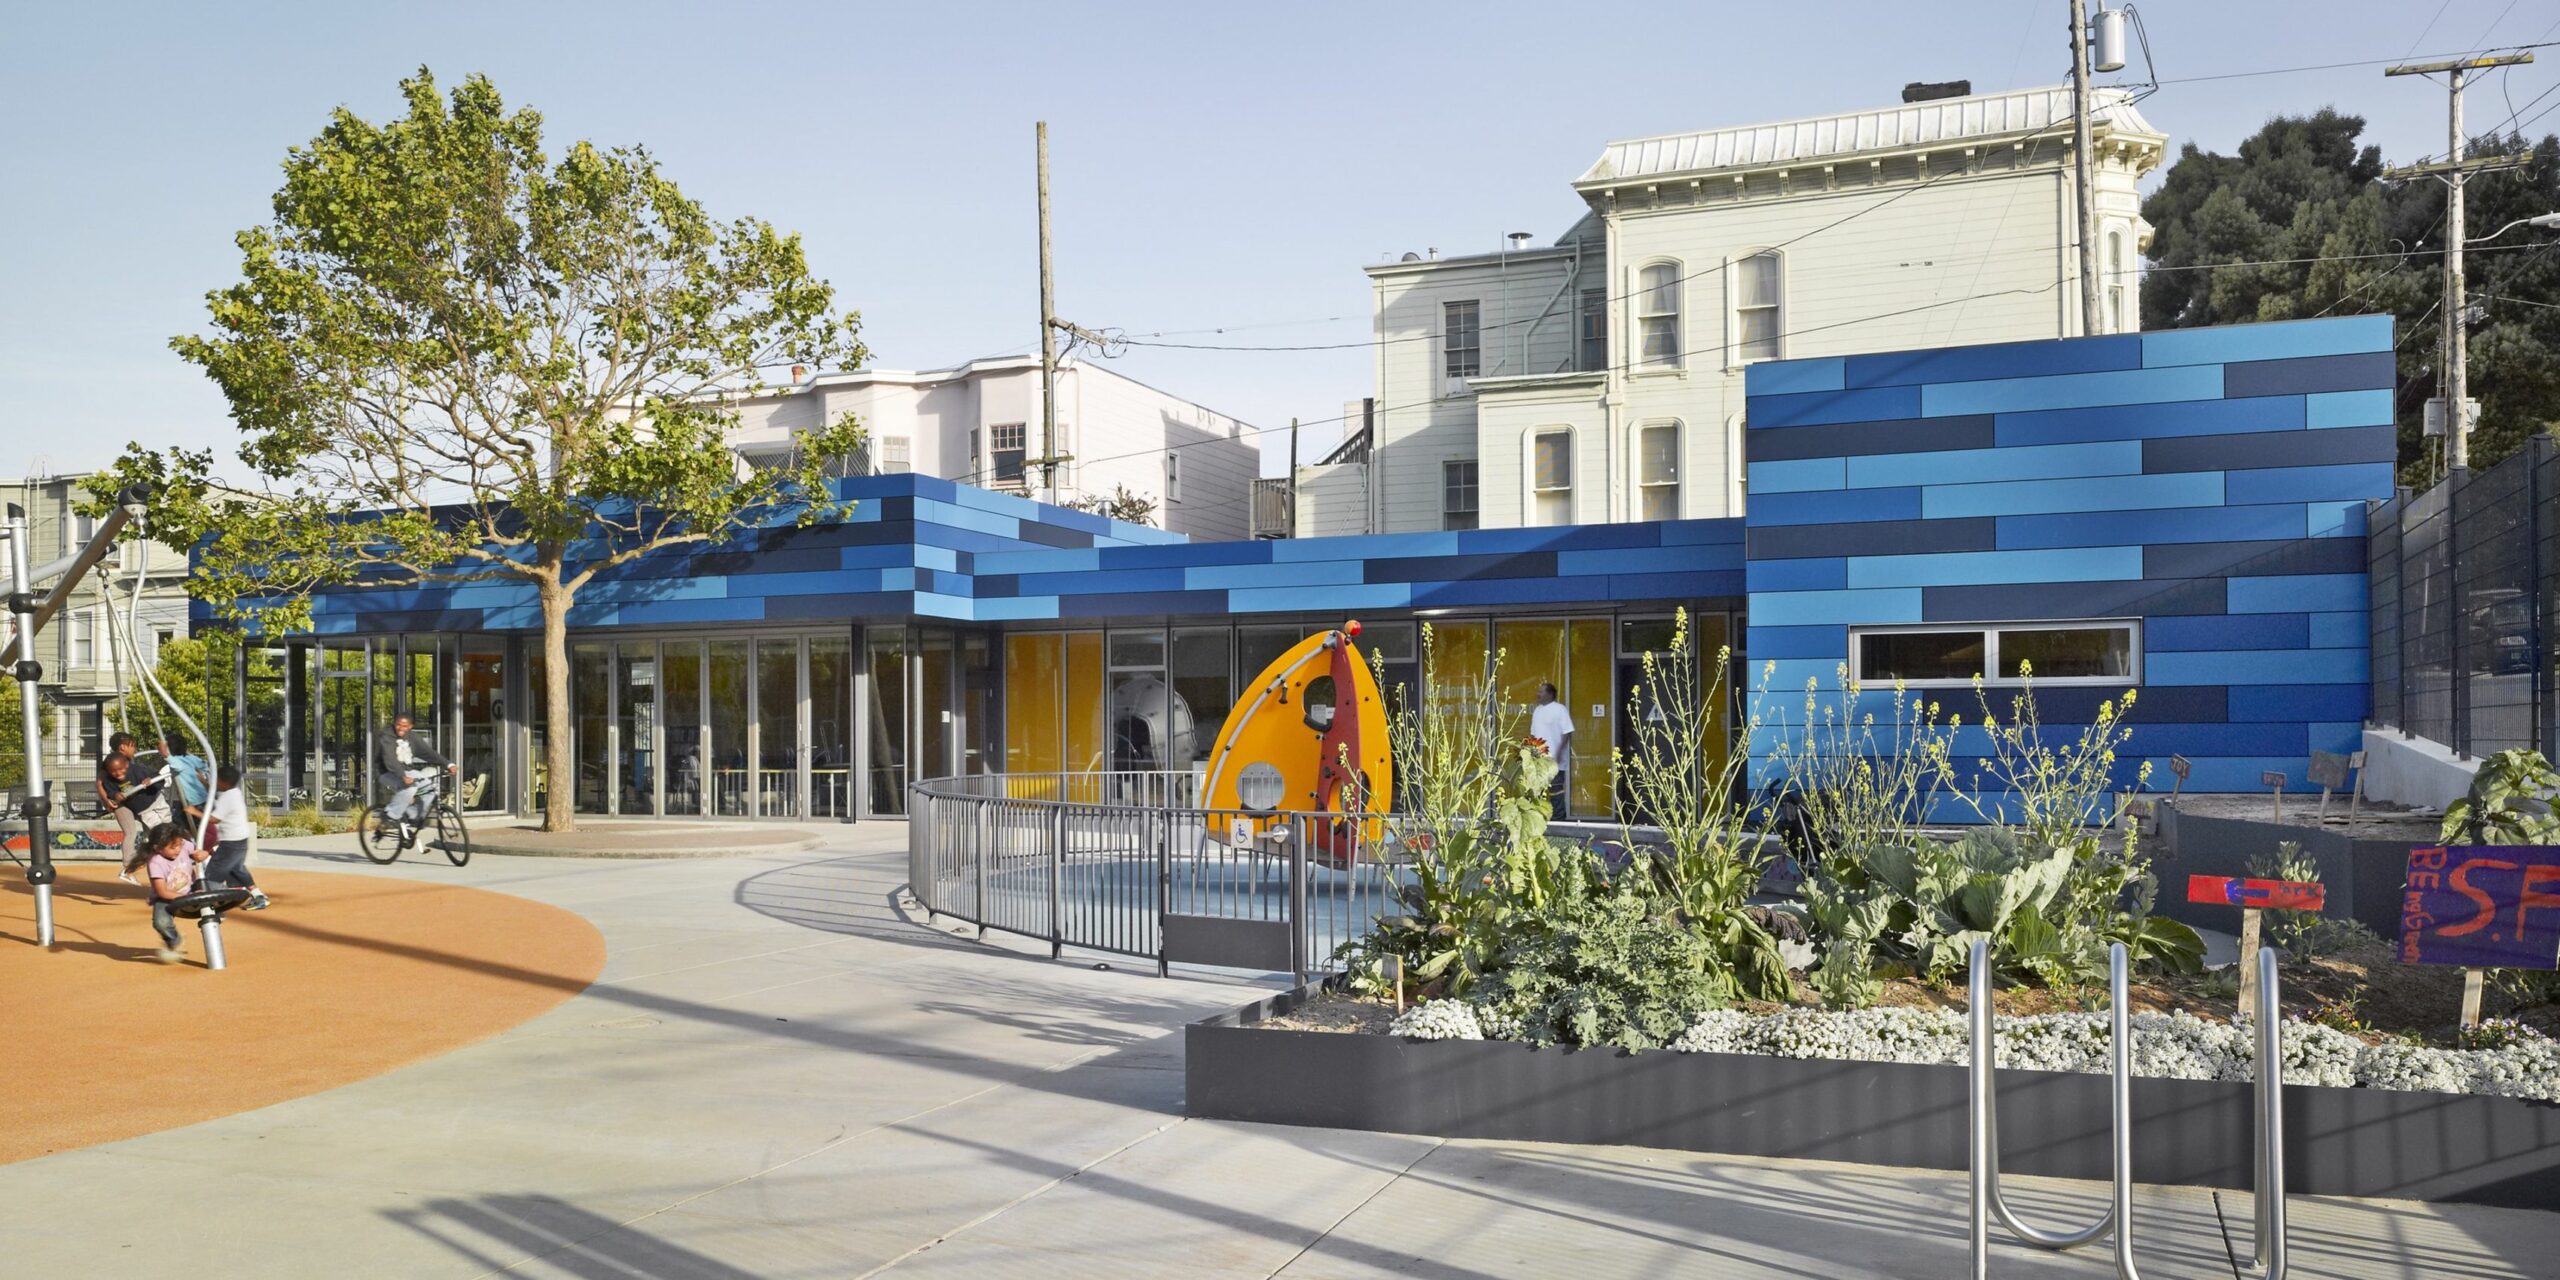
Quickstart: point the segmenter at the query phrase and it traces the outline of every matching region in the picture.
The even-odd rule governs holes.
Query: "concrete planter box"
[[[1536,1048],[1512,1042],[1414,1041],[1385,1035],[1263,1029],[1254,1025],[1307,999],[1302,987],[1186,1027],[1186,1113],[1192,1117],[1474,1138],[1604,1144],[1954,1170],[1968,1164],[1964,1068],[1729,1055]],[[2294,1086],[2285,1090],[2288,1192],[2548,1208],[2560,1202],[2560,1106],[2516,1099]],[[2136,1174],[2142,1182],[2243,1188],[2248,1184],[2251,1095],[2246,1084],[2142,1079],[2134,1083]],[[2004,1069],[1999,1073],[2003,1172],[2104,1180],[2109,1159],[2105,1076]]]

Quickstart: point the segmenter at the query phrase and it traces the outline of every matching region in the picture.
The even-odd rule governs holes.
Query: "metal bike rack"
[[[2109,953],[2111,1198],[2108,1210],[2093,1223],[2072,1231],[2044,1231],[2024,1222],[2007,1206],[1999,1184],[1995,1087],[1994,1015],[1988,942],[1978,941],[1972,946],[1968,990],[1970,1146],[1970,1274],[1977,1280],[1988,1280],[1989,1226],[1994,1217],[2017,1239],[2046,1250],[2069,1250],[2112,1233],[2114,1259],[2119,1280],[2140,1280],[2132,1252],[2131,1047],[2126,948],[2113,943]],[[2262,949],[2257,958],[2256,1084],[2253,1170],[2254,1212],[2253,1267],[2242,1280],[2283,1280],[2287,1266],[2283,1165],[2281,1020],[2278,1002],[2276,952]]]

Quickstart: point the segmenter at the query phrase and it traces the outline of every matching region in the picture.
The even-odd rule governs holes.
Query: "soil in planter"
[[[1397,1014],[1395,1008],[1387,1002],[1364,996],[1328,990],[1317,990],[1309,1000],[1286,1013],[1252,1024],[1261,1028],[1287,1030],[1384,1034]]]

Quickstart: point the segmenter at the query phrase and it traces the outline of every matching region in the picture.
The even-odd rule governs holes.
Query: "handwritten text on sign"
[[[2324,886],[2316,882],[2300,882],[2217,876],[2194,875],[2189,877],[2188,901],[2196,903],[2237,905],[2246,908],[2266,908],[2316,911],[2323,908],[2325,897]]]
[[[2434,963],[2486,968],[2560,969],[2560,846],[2414,848],[2410,853],[2403,901],[2400,958],[2404,963]]]

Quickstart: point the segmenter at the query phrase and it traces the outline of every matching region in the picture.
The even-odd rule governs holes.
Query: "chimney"
[[[1944,82],[1912,82],[1905,85],[1902,91],[1902,101],[1906,104],[1942,99],[1969,96],[1972,92],[1970,80],[1956,80]]]
[[[794,364],[791,368],[791,381],[793,385],[797,385],[804,381],[808,371],[805,365]]]
[[[1506,234],[1506,238],[1510,243],[1510,251],[1515,252],[1526,251],[1528,244],[1533,237],[1533,233],[1519,231]]]

